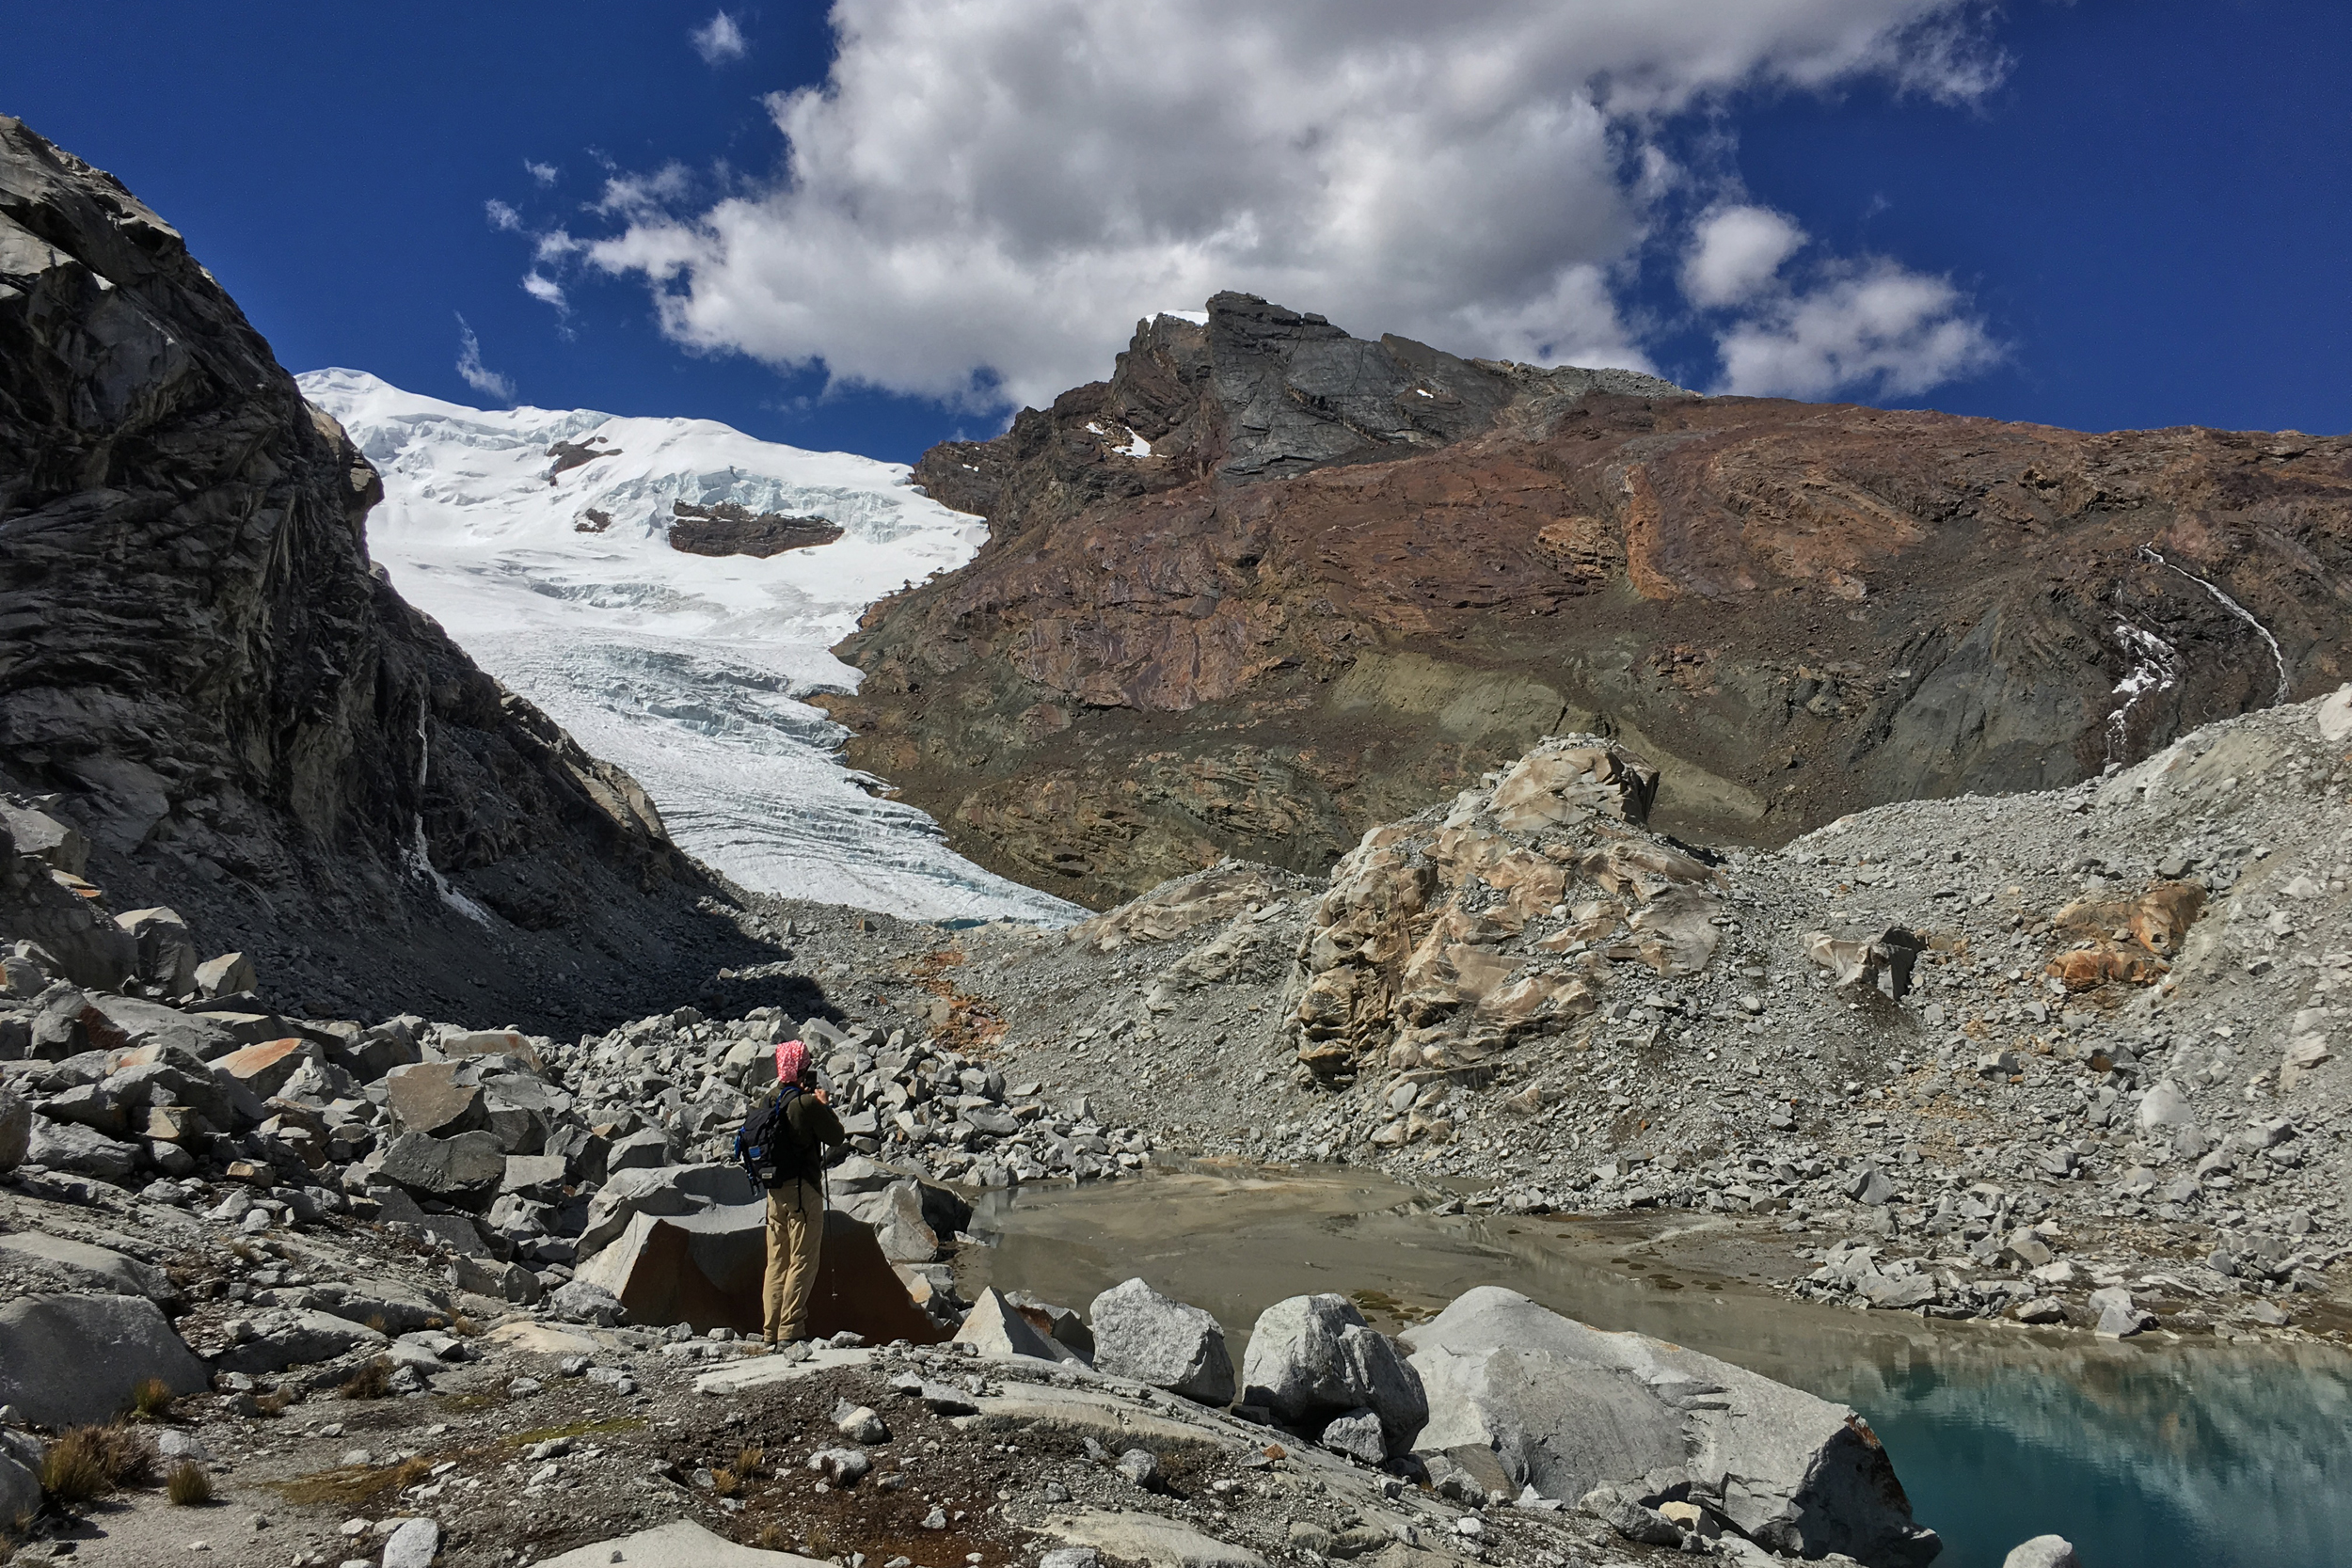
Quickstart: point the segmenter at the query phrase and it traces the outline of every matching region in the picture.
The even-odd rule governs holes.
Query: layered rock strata
[[[1468,361],[1398,338],[1359,341],[1321,318],[1224,293],[1201,325],[1166,315],[1143,324],[1108,381],[1073,389],[992,441],[936,447],[915,470],[933,497],[989,518],[991,541],[966,568],[880,605],[840,650],[867,678],[830,708],[855,731],[848,754],[942,819],[957,847],[996,870],[1102,908],[1226,854],[1320,873],[1369,828],[1450,792],[1551,734],[1604,732],[1665,768],[1660,825],[1684,834],[1774,843],[1873,801],[2058,786],[2145,755],[2201,722],[2329,689],[2348,673],[2344,607],[2352,595],[2352,441],[2188,429],[2097,435],[1919,412],[1690,395],[1645,376]]]

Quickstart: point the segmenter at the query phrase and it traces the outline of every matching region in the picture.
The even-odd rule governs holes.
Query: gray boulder
[[[54,1121],[42,1116],[34,1118],[24,1159],[53,1169],[94,1177],[108,1181],[119,1181],[129,1175],[138,1163],[137,1146],[113,1139],[77,1123]]]
[[[129,911],[116,916],[116,924],[135,942],[136,971],[140,979],[161,988],[167,996],[183,996],[193,989],[198,958],[194,940],[183,917],[168,908],[156,907]]]
[[[7,1083],[0,1083],[0,1172],[12,1169],[26,1158],[32,1130],[33,1117],[30,1101]]]
[[[393,1142],[380,1167],[381,1175],[412,1194],[439,1200],[460,1208],[483,1210],[493,1200],[505,1173],[505,1154],[495,1136],[485,1132],[473,1132],[444,1139],[419,1132],[405,1133]]]
[[[2004,1560],[2003,1568],[2079,1568],[2079,1560],[2070,1542],[2059,1535],[2046,1534],[2030,1539],[2011,1549]]]
[[[253,1321],[254,1337],[234,1344],[213,1359],[215,1370],[251,1374],[278,1372],[291,1368],[331,1360],[357,1350],[382,1351],[389,1343],[389,1337],[370,1327],[324,1311],[295,1308],[270,1311]]]
[[[240,951],[215,957],[198,965],[194,973],[194,981],[199,994],[209,999],[252,991],[258,983],[255,969],[249,958]]]
[[[1626,1488],[1641,1502],[1644,1478],[1662,1469],[1686,1471],[1692,1490],[1750,1539],[1776,1553],[1815,1558],[1839,1551],[1875,1568],[1922,1568],[1942,1547],[1934,1533],[1917,1526],[1884,1449],[1855,1412],[1713,1358],[1633,1333],[1605,1333],[1550,1312],[1515,1291],[1484,1286],[1461,1296],[1436,1319],[1406,1335],[1429,1401],[1429,1419],[1420,1444],[1435,1450],[1473,1444],[1491,1448],[1512,1483],[1557,1499],[1581,1499],[1599,1486]]]
[[[0,1432],[0,1519],[13,1524],[37,1513],[44,1500],[38,1478],[44,1445],[28,1433]]]
[[[1419,1374],[1389,1338],[1371,1329],[1354,1304],[1337,1293],[1290,1297],[1267,1308],[1256,1322],[1243,1368],[1243,1402],[1264,1407],[1282,1424],[1310,1432],[1346,1413],[1368,1407],[1377,1415],[1391,1454],[1407,1451],[1428,1417],[1428,1403]]]
[[[148,1379],[159,1379],[177,1395],[204,1391],[209,1382],[205,1367],[178,1337],[154,1303],[138,1295],[30,1295],[0,1307],[0,1404],[14,1405],[26,1421],[57,1429],[105,1422],[130,1404],[134,1391]]]
[[[2097,1314],[2096,1333],[2101,1337],[2118,1338],[2132,1337],[2155,1326],[2157,1322],[2155,1315],[2137,1306],[2126,1287],[2115,1286],[2095,1291],[2088,1297],[2088,1307]]]
[[[566,1321],[590,1323],[602,1327],[612,1327],[620,1323],[626,1315],[618,1299],[610,1291],[588,1282],[576,1279],[559,1286],[546,1300],[553,1314]]]
[[[1089,1311],[1094,1343],[1096,1370],[1156,1386],[1215,1407],[1232,1403],[1236,1382],[1221,1326],[1209,1312],[1158,1294],[1140,1278],[1133,1278],[1095,1297]]]
[[[1324,1447],[1351,1456],[1370,1465],[1379,1465],[1389,1454],[1389,1443],[1379,1418],[1372,1409],[1366,1408],[1350,1412],[1333,1419],[1324,1426],[1318,1440]]]
[[[1677,1526],[1656,1509],[1641,1501],[1634,1490],[1603,1484],[1584,1494],[1578,1501],[1579,1509],[1600,1520],[1622,1538],[1650,1545],[1677,1546],[1683,1534]]]
[[[187,1013],[157,1002],[106,993],[92,993],[89,1004],[130,1038],[135,1046],[184,1052],[200,1068],[202,1063],[230,1053],[242,1044],[233,1033],[199,1013]]]
[[[583,1230],[578,1239],[578,1254],[587,1258],[621,1236],[637,1215],[669,1216],[688,1214],[714,1207],[732,1207],[762,1201],[763,1196],[740,1165],[714,1164],[615,1170],[587,1206]]]
[[[396,1067],[385,1078],[386,1105],[395,1131],[447,1137],[485,1130],[488,1120],[475,1069],[468,1063],[444,1061]]]
[[[926,1263],[937,1259],[945,1249],[942,1235],[926,1211],[922,1183],[904,1178],[878,1190],[841,1196],[835,1205],[872,1227],[886,1259],[895,1263]]]
[[[613,1175],[635,1169],[658,1169],[673,1164],[667,1135],[660,1131],[651,1129],[632,1133],[612,1143],[606,1156],[607,1171]]]
[[[175,1299],[180,1294],[160,1269],[114,1250],[40,1232],[24,1232],[0,1236],[0,1253],[44,1264],[71,1275],[77,1288],[165,1300]]]

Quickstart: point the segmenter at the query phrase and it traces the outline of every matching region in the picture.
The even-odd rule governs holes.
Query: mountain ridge
[[[1202,327],[1164,316],[1143,325],[1111,376],[1022,415],[995,441],[937,447],[914,469],[934,497],[989,518],[990,541],[966,567],[878,604],[838,651],[867,678],[823,705],[851,729],[850,763],[893,780],[976,861],[1083,903],[1111,903],[1227,854],[1317,872],[1372,825],[1461,787],[1550,733],[1604,732],[1668,764],[1660,822],[1683,834],[1773,843],[1865,804],[1925,796],[2055,786],[2137,758],[2198,723],[2328,688],[2347,670],[2346,607],[2352,605],[2352,440],[2195,430],[2096,436],[1938,414],[1696,394],[1438,356],[1395,397],[1444,410],[1371,431],[1322,365],[1298,366],[1294,311],[1220,294]],[[1354,362],[1422,354],[1355,341]]]

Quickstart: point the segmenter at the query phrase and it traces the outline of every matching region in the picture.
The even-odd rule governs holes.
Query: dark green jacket
[[[792,1097],[786,1109],[786,1119],[794,1135],[794,1144],[802,1155],[802,1169],[787,1169],[781,1174],[820,1183],[825,1165],[824,1151],[844,1145],[849,1138],[838,1118],[829,1106],[818,1101],[813,1093],[805,1090]],[[759,1104],[763,1109],[784,1086],[780,1085],[770,1089]]]

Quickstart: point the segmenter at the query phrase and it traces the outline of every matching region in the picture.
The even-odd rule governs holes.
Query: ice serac
[[[1680,834],[1774,843],[1873,802],[2062,785],[2142,756],[2208,721],[2332,687],[2352,655],[2336,587],[2352,568],[2352,439],[2184,429],[2095,435],[1917,412],[1691,395],[1647,376],[1470,360],[1392,337],[1372,341],[1246,294],[1217,295],[1201,325],[1166,315],[1141,325],[1110,377],[1020,415],[1002,437],[935,447],[914,472],[934,498],[989,519],[990,541],[966,567],[882,603],[840,650],[867,678],[824,705],[853,731],[848,760],[892,780],[980,863],[1101,908],[1225,856],[1319,873],[1369,827],[1466,786],[1546,736],[1588,729],[1618,738],[1662,769],[1658,824]]]
[[[0,119],[0,790],[35,798],[88,843],[84,875],[123,909],[169,905],[205,951],[258,953],[277,992],[342,1015],[458,999],[542,1029],[579,1022],[599,997],[689,956],[702,977],[750,947],[696,901],[723,891],[675,848],[643,789],[471,661],[370,562],[362,531],[380,482],[335,421],[314,408],[176,230],[118,182],[10,119]],[[569,967],[596,947],[629,958],[599,974]],[[311,965],[308,947],[335,932],[339,974]],[[542,977],[564,965],[561,992]]]
[[[1647,1501],[1664,1471],[1667,1490],[1679,1486],[1750,1539],[1776,1553],[1812,1558],[1837,1551],[1874,1568],[1921,1568],[1941,1551],[1935,1533],[1915,1525],[1890,1460],[1868,1426],[1854,1412],[1722,1361],[1634,1333],[1596,1331],[1502,1287],[1481,1287],[1465,1293],[1433,1320],[1404,1336],[1429,1397],[1429,1418],[1419,1444],[1431,1451],[1469,1445],[1492,1448],[1513,1483],[1573,1503],[1601,1486]]]
[[[615,417],[593,410],[476,409],[406,392],[361,372],[329,368],[298,377],[304,393],[339,420],[382,477],[386,497],[368,517],[369,545],[401,593],[428,612],[483,667],[642,781],[679,846],[748,889],[928,918],[1011,916],[1058,922],[1074,912],[1056,897],[1008,882],[947,849],[936,822],[835,759],[843,731],[804,699],[856,685],[858,674],[827,652],[874,599],[967,561],[984,531],[976,521],[924,496],[904,466],[762,441],[713,420]]]

